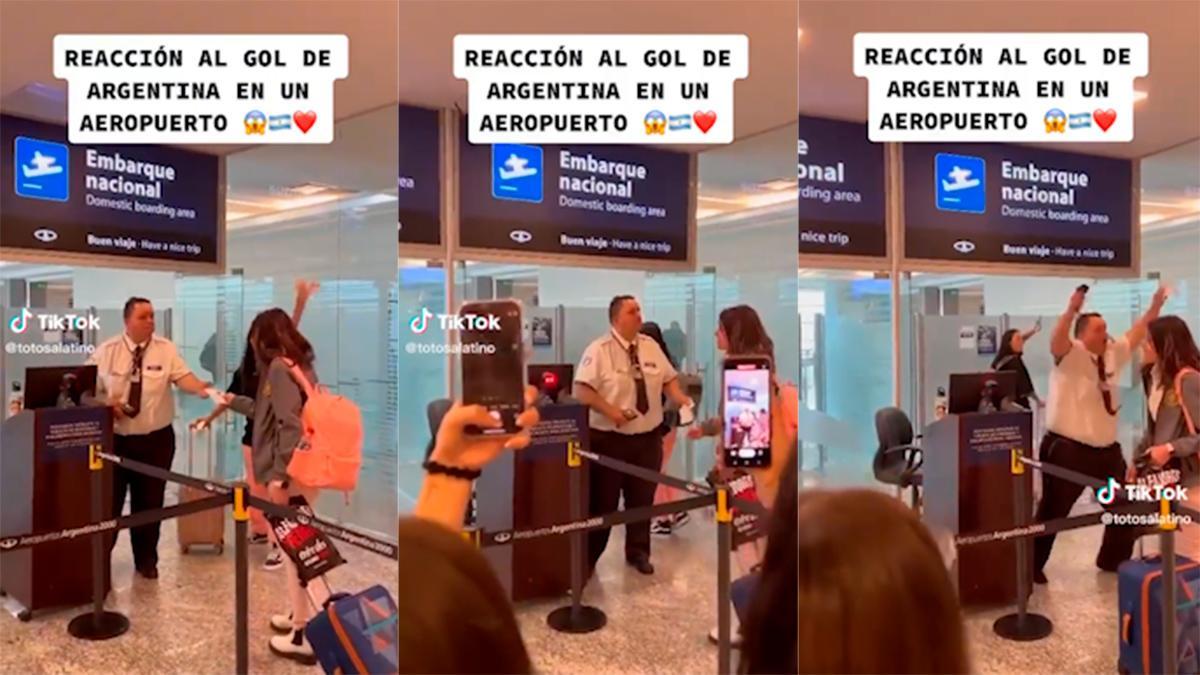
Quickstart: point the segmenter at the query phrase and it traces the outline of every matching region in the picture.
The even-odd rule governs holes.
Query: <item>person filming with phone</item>
[[[663,421],[663,393],[681,408],[691,409],[693,404],[680,387],[675,369],[654,339],[639,332],[643,323],[640,305],[633,296],[624,295],[613,298],[609,306],[610,332],[589,344],[575,373],[574,397],[590,408],[589,420],[591,447],[594,452],[654,471],[661,470],[662,450],[659,428]],[[623,493],[625,510],[652,506],[657,484],[594,464],[590,471],[590,517],[614,512]],[[625,558],[641,574],[653,574],[654,568],[650,561],[650,521],[644,520],[626,524]],[[610,530],[606,528],[590,531],[588,541],[589,571],[593,571],[608,542]]]
[[[1057,321],[1051,336],[1051,351],[1055,363],[1050,376],[1047,404],[1047,431],[1040,447],[1040,460],[1100,479],[1124,480],[1126,465],[1118,439],[1119,384],[1121,371],[1129,364],[1133,352],[1146,337],[1148,325],[1157,318],[1167,297],[1165,288],[1160,287],[1154,295],[1148,310],[1121,338],[1110,339],[1105,321],[1100,313],[1082,313],[1088,287],[1080,286],[1072,295],[1066,310]],[[1043,473],[1043,492],[1036,519],[1042,523],[1067,516],[1083,489],[1080,485]],[[1105,529],[1102,545],[1096,559],[1097,568],[1112,572],[1132,554],[1134,539],[1129,528],[1109,524]],[[1047,584],[1044,567],[1050,556],[1055,537],[1052,533],[1035,539],[1035,583]]]

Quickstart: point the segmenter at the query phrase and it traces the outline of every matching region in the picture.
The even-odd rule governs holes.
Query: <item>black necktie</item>
[[[636,387],[636,393],[637,399],[636,408],[639,413],[644,414],[649,411],[649,401],[646,386],[637,351],[636,343],[631,343],[628,349],[628,353],[632,368]]]
[[[1104,356],[1100,355],[1097,360],[1098,374],[1103,401],[1106,412],[1111,416],[1117,416],[1119,407],[1114,410],[1111,391],[1107,381],[1107,369],[1106,371]]]
[[[131,374],[131,382],[129,390],[126,413],[128,417],[133,418],[139,414],[142,401],[142,365],[145,348],[142,346],[137,346],[133,353],[133,364]]]

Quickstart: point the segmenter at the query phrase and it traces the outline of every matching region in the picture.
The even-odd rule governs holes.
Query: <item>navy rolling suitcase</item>
[[[352,595],[338,594],[326,601],[323,608],[308,622],[305,633],[323,670],[329,674],[379,675],[397,673],[399,669],[397,607],[389,592],[381,584]]]
[[[1123,673],[1140,674],[1163,673],[1163,570],[1161,557],[1156,556],[1148,558],[1128,560],[1119,567],[1119,670]],[[1200,603],[1200,564],[1182,556],[1176,556],[1175,594],[1178,673],[1192,675],[1200,673]]]

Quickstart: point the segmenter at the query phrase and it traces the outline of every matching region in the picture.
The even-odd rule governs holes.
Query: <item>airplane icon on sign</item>
[[[520,157],[515,154],[511,154],[504,164],[504,168],[498,170],[499,175],[502,180],[509,180],[531,176],[537,174],[537,169],[532,167],[528,167],[529,160],[525,158]]]
[[[955,165],[952,171],[948,172],[948,176],[953,179],[952,181],[943,179],[942,182],[944,190],[948,192],[977,187],[980,183],[979,178],[971,178],[973,172]]]
[[[33,178],[63,173],[64,167],[60,165],[55,165],[57,158],[45,156],[36,150],[28,165],[22,165],[22,172],[26,178]]]

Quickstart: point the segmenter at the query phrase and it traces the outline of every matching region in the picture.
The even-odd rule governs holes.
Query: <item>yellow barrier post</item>
[[[1160,510],[1159,527],[1163,530],[1173,530],[1177,529],[1177,524],[1172,516],[1173,512],[1171,500],[1164,497],[1160,501]]]
[[[1032,641],[1048,637],[1053,632],[1053,623],[1047,616],[1028,611],[1028,599],[1032,591],[1029,575],[1030,543],[1029,537],[1019,537],[1015,543],[1017,567],[1016,577],[1017,593],[1017,611],[1000,617],[993,624],[993,632],[1003,638],[1016,641]],[[1019,527],[1028,526],[1030,503],[1026,481],[1026,470],[1022,448],[1012,448],[1010,454],[1010,472],[1013,477],[1014,524]]]
[[[1025,465],[1023,461],[1021,461],[1022,454],[1022,450],[1018,448],[1011,449],[1011,473],[1014,475],[1021,475],[1025,473]]]
[[[481,548],[481,530],[476,527],[467,527],[461,533],[464,539],[473,546],[478,549]]]
[[[729,486],[721,485],[716,490],[716,505],[715,518],[717,526],[718,559],[718,675],[725,675],[731,672],[731,583],[732,524],[733,518]]]
[[[235,528],[235,629],[237,673],[248,673],[248,524],[249,520],[248,485],[239,481],[233,487],[233,516]]]
[[[75,617],[69,622],[67,629],[69,634],[80,639],[99,641],[115,638],[128,631],[130,624],[128,618],[119,612],[105,610],[104,605],[106,594],[105,584],[108,574],[106,563],[108,548],[105,541],[105,533],[97,531],[91,534],[91,557],[93,592],[93,605],[91,611]],[[99,523],[107,517],[107,507],[102,496],[104,487],[103,460],[98,454],[104,449],[102,444],[88,444],[88,461],[90,484],[90,515],[92,522]],[[110,515],[115,519],[121,518],[119,511]],[[119,531],[114,529],[111,536],[116,537]]]
[[[1162,635],[1163,673],[1178,673],[1178,651],[1176,615],[1176,584],[1169,581],[1176,578],[1175,533],[1177,526],[1172,517],[1172,501],[1163,497],[1160,501],[1159,527],[1160,537],[1160,552],[1163,563],[1162,578],[1168,582],[1162,584]]]

